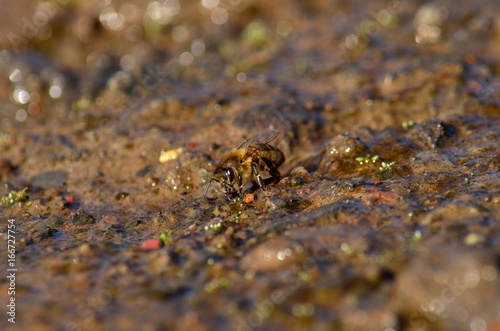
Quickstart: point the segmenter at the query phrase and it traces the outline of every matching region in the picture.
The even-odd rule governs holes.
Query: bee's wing
[[[250,145],[255,144],[266,144],[270,142],[276,138],[279,135],[280,131],[276,130],[265,130],[267,131],[262,131],[256,134],[242,143],[237,149],[238,150],[243,149],[247,149]]]

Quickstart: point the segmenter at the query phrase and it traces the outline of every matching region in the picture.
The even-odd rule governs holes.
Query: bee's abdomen
[[[265,159],[274,165],[274,167],[279,167],[285,160],[284,154],[282,153],[280,149],[271,145],[265,144],[258,144],[256,147],[256,152],[261,158]]]

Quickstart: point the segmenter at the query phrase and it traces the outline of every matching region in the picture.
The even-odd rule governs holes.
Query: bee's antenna
[[[217,181],[217,179],[213,178],[211,178],[211,179],[207,185],[203,195],[203,197],[206,197],[207,194],[210,186],[211,184],[214,180]]]

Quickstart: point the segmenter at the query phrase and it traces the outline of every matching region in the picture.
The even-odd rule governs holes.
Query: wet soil
[[[15,224],[15,293],[8,294],[13,282],[5,277],[0,278],[1,330],[254,330],[499,330],[500,268],[500,24],[497,0],[424,2],[418,1],[333,2],[249,1],[43,1],[22,0],[8,4],[1,21],[0,82],[0,198],[0,267],[7,276],[9,224]],[[255,133],[270,129],[281,131],[273,142],[286,156],[281,181],[263,190],[249,188],[243,199],[227,198],[214,182],[205,198],[203,193],[219,160]],[[6,304],[15,297],[15,324],[9,323]]]

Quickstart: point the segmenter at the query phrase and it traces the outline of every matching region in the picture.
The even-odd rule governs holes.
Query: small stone
[[[275,197],[268,197],[265,202],[265,206],[267,209],[268,210],[277,210],[286,208],[287,204],[285,200]]]
[[[141,249],[146,250],[157,250],[163,247],[163,242],[159,239],[148,239],[141,244]]]
[[[71,221],[72,225],[82,225],[93,224],[97,221],[96,220],[93,216],[87,213],[81,208],[79,208],[75,213]]]
[[[255,199],[255,195],[251,193],[247,193],[249,194],[246,194],[242,200],[243,203],[248,204],[252,203]]]
[[[472,245],[484,243],[485,239],[485,236],[481,234],[475,233],[469,233],[464,239],[464,244],[471,246]]]
[[[305,168],[301,166],[296,166],[298,167],[293,168],[290,174],[290,176],[301,176],[308,175],[309,173]]]
[[[99,222],[99,228],[103,229],[110,228],[120,228],[120,220],[115,216],[111,216],[110,215],[103,217]]]
[[[85,256],[90,257],[95,255],[93,252],[93,250],[89,243],[86,242],[79,246],[79,253],[83,256]]]
[[[75,202],[75,200],[74,196],[70,195],[67,195],[63,197],[65,203],[70,204]]]
[[[35,242],[39,242],[44,240],[52,236],[57,230],[51,228],[47,226],[37,226],[29,232],[28,236],[31,240]]]
[[[38,221],[28,233],[28,242],[39,242],[51,237],[59,230],[56,229],[62,227],[64,222],[56,216],[52,215],[46,219]]]
[[[60,218],[54,215],[53,215],[51,216],[50,216],[46,219],[42,222],[44,222],[46,226],[57,229],[58,228],[62,227],[64,225],[64,221]]]

